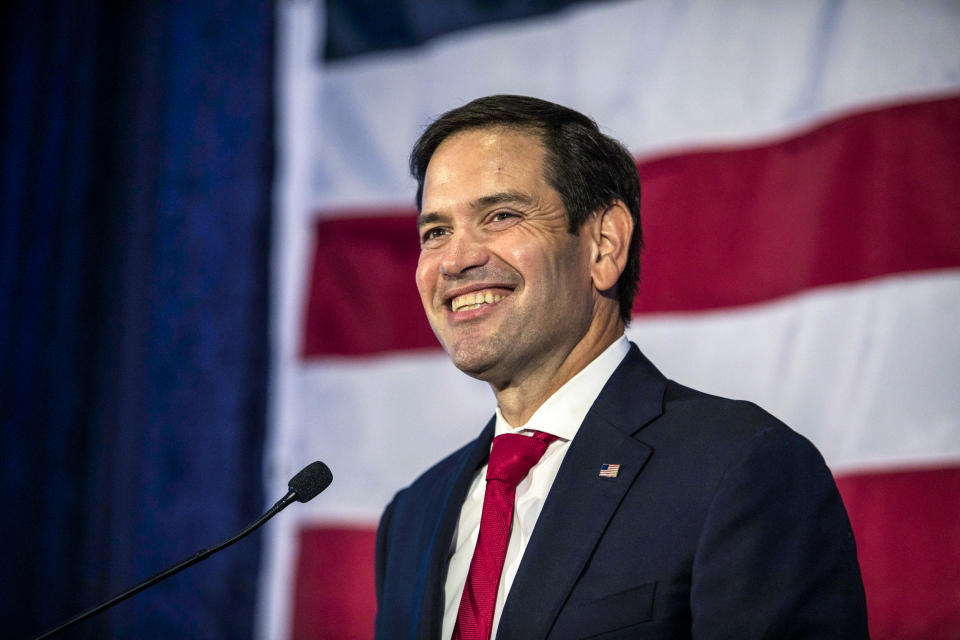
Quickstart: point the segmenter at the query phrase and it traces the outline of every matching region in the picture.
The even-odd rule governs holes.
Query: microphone
[[[308,465],[294,476],[288,483],[289,492],[281,501],[288,499],[293,493],[293,498],[302,503],[310,501],[329,486],[333,479],[332,472],[322,461],[316,461]]]
[[[204,549],[132,587],[103,603],[76,615],[58,626],[35,638],[35,640],[45,640],[127,599],[151,586],[168,578],[247,536],[293,502],[297,501],[304,503],[314,498],[331,484],[333,477],[329,468],[322,461],[315,461],[308,465],[294,476],[288,483],[289,492],[255,521],[234,536],[212,547]]]

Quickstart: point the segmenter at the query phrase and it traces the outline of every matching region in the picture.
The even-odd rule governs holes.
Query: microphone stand
[[[127,599],[149,587],[187,568],[245,537],[261,526],[271,518],[298,498],[296,491],[290,490],[286,495],[255,521],[234,536],[212,547],[202,550],[130,588],[114,597],[96,606],[78,614],[56,627],[35,638],[34,640],[46,640],[79,623]]]

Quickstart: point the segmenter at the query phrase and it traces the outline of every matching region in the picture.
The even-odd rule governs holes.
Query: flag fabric
[[[643,187],[642,221],[645,241],[640,289],[628,335],[668,377],[710,393],[755,401],[814,442],[835,474],[856,534],[873,638],[960,638],[960,37],[960,4],[949,2],[648,2],[558,3],[551,11],[488,17],[473,3],[399,3],[387,17],[423,37],[358,39],[347,3],[278,3],[278,174],[275,203],[272,409],[265,469],[268,496],[311,459],[327,461],[336,479],[324,495],[277,520],[268,532],[261,583],[258,638],[369,638],[374,625],[373,546],[378,517],[391,496],[439,458],[473,438],[493,414],[494,398],[486,386],[454,370],[424,319],[413,276],[419,250],[407,153],[429,120],[478,96],[510,92],[544,98],[584,111],[635,154]]]

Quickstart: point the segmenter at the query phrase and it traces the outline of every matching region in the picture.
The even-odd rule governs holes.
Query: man
[[[587,117],[559,105],[519,96],[490,96],[444,114],[424,132],[411,154],[411,169],[417,180],[421,252],[415,279],[433,331],[459,369],[490,384],[497,401],[496,413],[478,438],[436,465],[395,497],[383,515],[377,537],[377,638],[859,638],[867,636],[864,596],[852,532],[831,475],[813,445],[752,404],[709,396],[665,379],[623,335],[638,285],[640,240],[640,183],[631,156]]]

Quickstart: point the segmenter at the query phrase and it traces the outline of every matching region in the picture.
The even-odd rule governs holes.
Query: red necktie
[[[486,476],[487,480],[478,539],[471,563],[459,608],[453,640],[489,640],[491,632],[500,578],[510,535],[516,486],[539,460],[556,436],[535,431],[533,437],[510,433],[497,436],[493,441]]]

